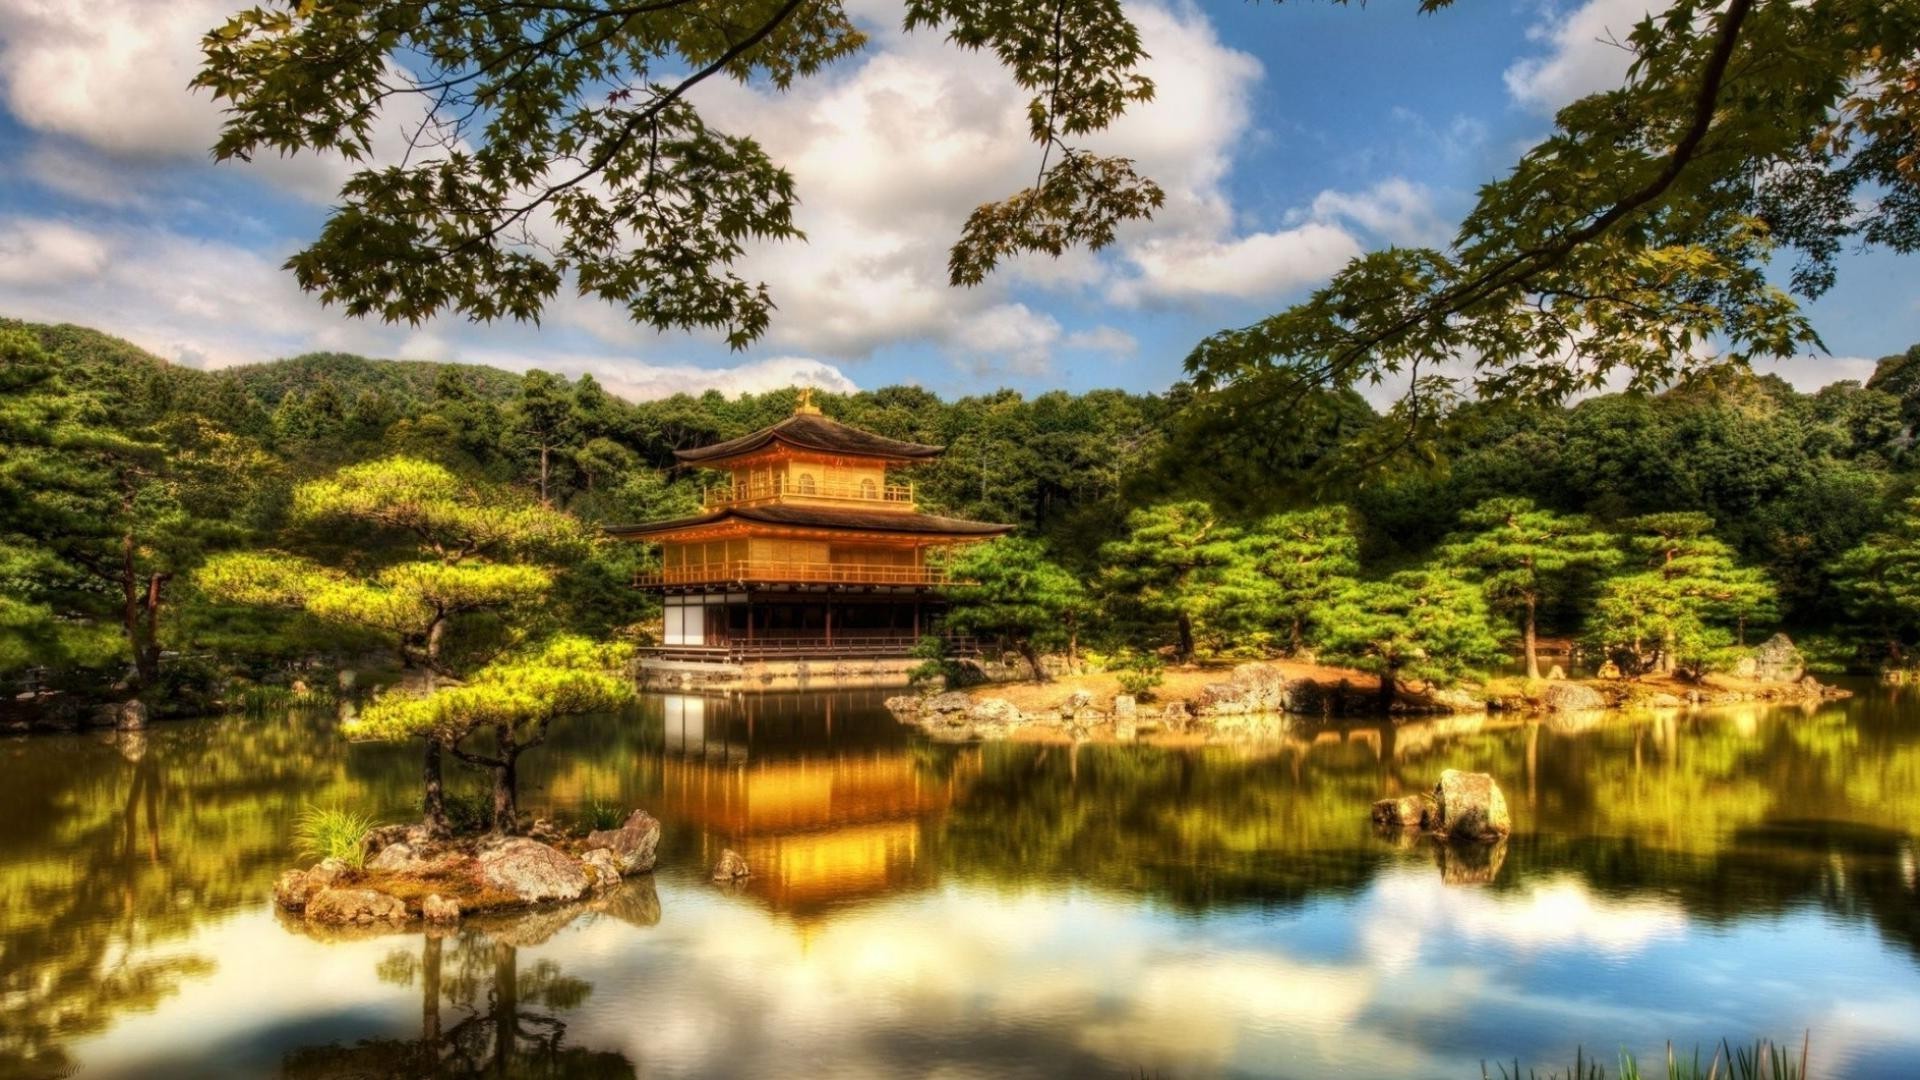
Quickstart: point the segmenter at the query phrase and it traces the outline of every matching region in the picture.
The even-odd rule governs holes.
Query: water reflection
[[[312,938],[263,906],[293,816],[306,802],[362,806],[390,819],[406,814],[415,772],[404,750],[342,744],[324,716],[163,726],[137,740],[111,736],[8,740],[0,751],[0,1076],[107,1075],[631,1075],[722,1075],[772,1071],[868,1075],[949,1062],[960,1075],[1067,1073],[1469,1075],[1491,1054],[1554,1057],[1577,1042],[1604,1047],[1813,1029],[1829,1075],[1909,1075],[1920,1044],[1900,1009],[1920,1009],[1920,896],[1913,827],[1920,819],[1920,708],[1882,694],[1810,711],[1748,708],[1713,714],[1651,713],[1574,726],[1487,719],[1331,728],[1245,746],[929,745],[909,739],[871,694],[650,697],[635,712],[570,726],[529,765],[526,805],[562,815],[593,799],[648,807],[667,824],[659,875],[589,904],[434,937]],[[1519,828],[1508,844],[1458,851],[1377,838],[1363,812],[1374,797],[1423,788],[1445,767],[1487,770],[1504,780]],[[743,852],[757,872],[735,896],[703,880],[722,846]]]

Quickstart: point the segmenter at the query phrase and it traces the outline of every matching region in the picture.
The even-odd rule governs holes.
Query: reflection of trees
[[[1920,953],[1920,883],[1916,883],[1914,823],[1920,821],[1920,733],[1886,698],[1871,696],[1810,713],[1789,707],[1615,717],[1585,728],[1523,721],[1449,721],[1313,730],[1260,748],[1168,750],[1134,746],[1001,744],[938,754],[980,753],[981,769],[950,813],[929,828],[945,872],[1001,880],[1071,880],[1200,908],[1222,903],[1285,902],[1363,887],[1390,860],[1407,856],[1372,836],[1363,811],[1372,798],[1428,788],[1445,767],[1491,772],[1507,789],[1521,830],[1501,860],[1470,868],[1458,859],[1436,861],[1446,880],[1519,888],[1536,872],[1575,870],[1599,893],[1671,893],[1697,916],[1721,920],[1813,902],[1835,913],[1871,919],[1888,935]]]
[[[348,1047],[334,1044],[292,1050],[283,1061],[283,1075],[291,1080],[449,1076],[612,1078],[635,1076],[633,1065],[621,1054],[565,1045],[567,1026],[558,1014],[577,1009],[592,992],[588,983],[562,974],[557,964],[544,959],[523,970],[518,946],[509,942],[510,933],[496,934],[468,929],[446,939],[431,933],[422,937],[419,953],[397,949],[378,965],[382,981],[421,988],[421,1035],[416,1039],[365,1040]]]
[[[0,964],[0,1075],[60,1075],[72,1070],[65,1044],[106,1027],[120,1013],[151,1008],[173,992],[181,979],[208,973],[217,959],[187,954],[154,955],[204,921],[263,899],[286,860],[287,825],[304,802],[359,799],[360,783],[348,777],[345,746],[299,722],[262,723],[234,718],[109,737],[54,737],[10,743],[0,798]]]

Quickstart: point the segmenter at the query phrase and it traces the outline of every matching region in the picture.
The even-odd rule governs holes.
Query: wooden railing
[[[748,660],[825,658],[896,658],[909,656],[918,639],[908,634],[855,634],[765,637],[750,641],[740,638],[724,642],[696,645],[658,645],[643,650],[648,656],[670,660],[739,661]],[[980,643],[971,637],[949,636],[945,638],[949,656],[967,657],[980,655]]]
[[[800,562],[761,560],[747,560],[682,566],[637,574],[634,580],[636,586],[650,586],[736,582],[780,582],[870,584],[941,585],[950,583],[950,576],[945,567],[834,562]]]
[[[708,486],[703,493],[703,507],[709,510],[780,499],[806,499],[878,503],[891,508],[912,509],[916,503],[913,484],[850,483],[843,481],[815,481],[811,484],[797,483],[782,474],[769,478],[759,478],[749,482]]]

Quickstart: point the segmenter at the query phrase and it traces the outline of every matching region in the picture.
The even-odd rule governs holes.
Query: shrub
[[[1164,664],[1158,655],[1148,653],[1130,658],[1115,669],[1118,682],[1123,690],[1137,699],[1148,700],[1153,697],[1153,691],[1162,684]]]
[[[444,795],[444,804],[451,828],[456,833],[478,833],[492,828],[493,803],[490,796],[474,794],[458,794],[449,792]]]
[[[619,828],[625,821],[627,814],[623,807],[618,803],[595,796],[589,796],[582,804],[576,815],[576,831],[583,833],[599,830],[609,830]]]
[[[357,868],[364,864],[363,840],[376,825],[369,816],[338,808],[325,808],[309,805],[300,814],[295,830],[296,851],[303,857],[322,860],[332,858]]]

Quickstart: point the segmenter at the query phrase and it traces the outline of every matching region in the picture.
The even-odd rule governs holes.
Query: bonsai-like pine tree
[[[1206,605],[1209,591],[1235,558],[1236,532],[1225,524],[1207,503],[1196,501],[1157,504],[1131,512],[1127,519],[1127,535],[1101,547],[1105,590],[1118,605],[1135,608],[1149,618],[1174,622],[1177,629],[1178,657],[1189,660],[1195,652],[1195,617]]]
[[[1616,564],[1620,558],[1615,537],[1594,527],[1588,519],[1540,509],[1524,498],[1496,498],[1483,502],[1462,516],[1463,531],[1441,547],[1438,559],[1478,582],[1492,607],[1517,614],[1520,624],[1527,678],[1538,679],[1537,618],[1541,602],[1580,573],[1598,571]]]
[[[1340,505],[1274,514],[1245,532],[1237,544],[1236,557],[1225,572],[1214,601],[1215,621],[1224,624],[1253,622],[1263,627],[1285,627],[1288,653],[1299,652],[1315,612],[1359,572],[1359,545],[1351,511]]]
[[[1049,679],[1040,660],[1040,650],[1072,646],[1076,627],[1088,603],[1086,591],[1078,578],[1050,560],[1039,542],[1023,539],[1003,539],[962,551],[951,567],[957,584],[948,591],[952,606],[944,622],[949,631],[1005,639],[1029,664],[1037,681]]]
[[[1399,679],[1408,674],[1436,683],[1447,683],[1504,655],[1502,634],[1490,615],[1482,593],[1474,583],[1440,568],[1401,572],[1383,580],[1346,580],[1317,613],[1314,641],[1323,659],[1348,664],[1379,675],[1379,707],[1386,712],[1395,703]]]
[[[632,652],[627,645],[597,645],[584,638],[563,635],[538,647],[487,665],[461,684],[439,687],[424,695],[398,689],[384,692],[342,728],[349,737],[395,741],[415,737],[443,745],[464,762],[488,770],[492,778],[492,820],[495,833],[512,833],[517,827],[517,764],[522,754],[545,741],[554,722],[565,717],[610,710],[631,699],[632,691],[624,670]]]
[[[1717,654],[1743,637],[1748,621],[1773,617],[1778,594],[1762,570],[1740,566],[1732,548],[1712,535],[1713,518],[1700,513],[1662,513],[1630,519],[1628,547],[1644,569],[1607,580],[1595,604],[1592,632],[1603,648],[1639,670],[1703,672]]]
[[[399,456],[343,469],[331,478],[302,485],[294,491],[294,523],[311,527],[365,527],[386,543],[373,559],[352,554],[333,567],[283,552],[234,553],[211,558],[196,577],[209,595],[231,603],[299,609],[328,622],[374,632],[386,642],[403,668],[422,674],[429,694],[444,680],[460,680],[469,667],[521,642],[539,618],[534,606],[550,592],[555,576],[547,561],[585,552],[590,540],[570,516],[525,503],[498,489],[467,483],[440,465]],[[423,740],[424,823],[438,836],[451,830],[445,811],[441,758],[447,742],[440,727],[421,727],[407,733]],[[461,627],[471,631],[469,643],[450,639]]]

